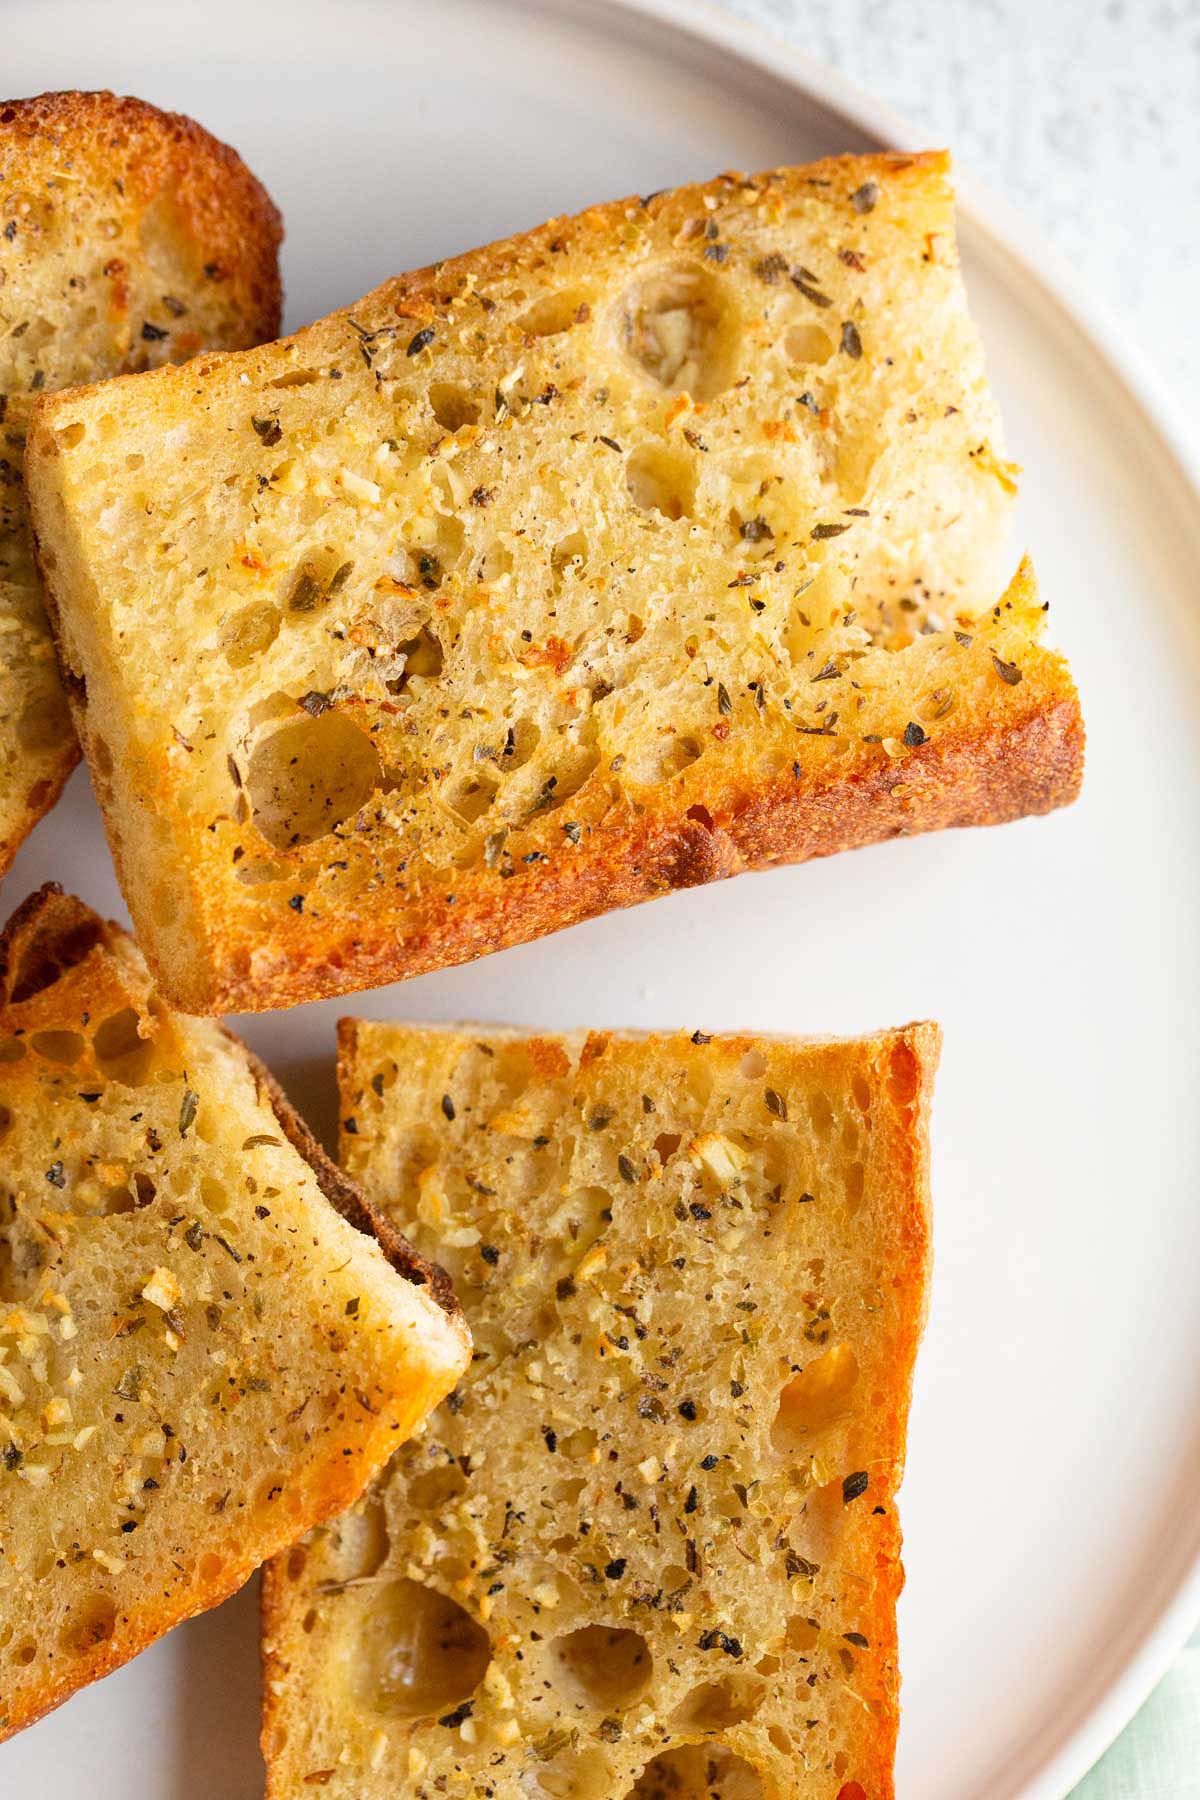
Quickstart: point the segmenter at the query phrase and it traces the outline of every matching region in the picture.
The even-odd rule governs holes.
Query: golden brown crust
[[[51,312],[55,334],[36,378],[51,388],[68,385],[82,373],[104,376],[153,352],[178,359],[211,342],[237,347],[278,335],[282,307],[278,257],[283,228],[276,206],[237,154],[193,121],[127,96],[68,91],[0,102],[0,192],[17,206],[0,259],[10,323],[29,313]],[[6,557],[5,536],[24,538],[21,500],[10,493],[0,499],[0,617],[12,613],[6,647],[21,697],[6,696],[5,712],[35,704],[44,720],[32,735],[5,716],[0,737],[0,879],[33,826],[54,807],[81,755],[50,661],[34,580],[24,547]],[[71,206],[61,193],[75,193],[102,212],[106,193],[119,220],[139,222],[169,196],[172,266],[188,303],[201,290],[220,299],[206,324],[196,314],[141,326],[156,342],[139,340],[130,310],[147,255],[135,229],[97,255],[96,221],[80,220],[68,251],[54,234],[54,216]],[[18,466],[32,371],[22,364],[14,335],[5,353],[12,371],[0,370],[0,403]],[[52,196],[49,241],[36,212],[43,189]],[[66,289],[54,259],[78,264]],[[97,293],[95,267],[111,257]],[[170,303],[180,313],[185,299],[175,294]],[[107,332],[95,323],[102,311]]]
[[[206,649],[204,704],[142,693],[95,591],[130,579],[93,517],[98,475],[74,440],[98,403],[86,392],[40,401],[30,448],[45,572],[61,603],[60,651],[92,691],[75,695],[77,723],[93,764],[116,763],[96,780],[115,862],[160,986],[189,1011],[258,1010],[358,990],[467,960],[683,886],[950,825],[993,823],[1068,803],[1080,786],[1084,733],[1066,663],[1040,646],[1041,612],[1028,569],[985,615],[999,588],[944,548],[966,511],[972,552],[1006,517],[1012,471],[991,448],[992,411],[957,277],[945,156],[845,159],[612,203],[393,281],[280,345],[108,385],[128,438],[195,422],[195,475],[247,490],[194,539],[175,576],[182,602],[215,553],[227,557],[221,630],[262,614],[270,641],[244,663]],[[690,254],[705,280],[701,206],[723,221],[723,282],[748,279],[754,335],[737,339],[749,380],[767,381],[779,344],[796,325],[762,296],[808,284],[752,235],[775,205],[819,218],[777,242],[871,274],[873,307],[901,295],[867,388],[888,388],[890,413],[856,390],[867,449],[843,431],[831,476],[785,529],[706,500],[683,548],[657,536],[680,519],[635,500],[629,477],[596,474],[637,437],[675,456],[690,433],[709,471],[749,444],[801,443],[776,394],[721,422],[741,381],[694,413],[709,435],[676,428],[686,391],[615,440],[603,435],[568,330],[595,328],[617,384],[629,374],[610,327],[639,271]],[[528,609],[572,522],[549,503],[505,539],[481,471],[513,486],[545,445],[523,415],[452,428],[432,404],[440,355],[474,405],[478,358],[528,361],[556,406],[582,395],[563,453],[585,443],[580,469],[607,552],[545,602],[559,638]],[[358,387],[362,440],[400,426],[377,415],[379,392],[425,396],[369,464],[379,483],[346,464],[320,508],[339,616],[291,600],[300,548],[280,521],[313,470],[312,429]],[[390,573],[410,525],[387,482],[388,443],[420,458],[417,485],[455,470],[470,499],[449,514],[463,532],[493,533],[545,561],[484,581],[477,554],[421,586]],[[270,818],[272,737],[280,720],[311,744],[331,724],[368,770],[332,826]],[[858,529],[891,546],[893,518],[931,467],[958,486],[895,529],[925,573],[896,568],[844,591],[827,537],[853,561]],[[414,637],[387,612],[394,592],[426,620],[446,669],[405,686]],[[905,460],[870,492],[835,477],[843,452],[875,456],[882,434]],[[574,297],[591,279],[597,290],[565,326],[538,337],[526,303]],[[938,425],[969,437],[908,439],[895,415],[911,399]],[[853,221],[885,234],[848,264],[835,251]],[[863,380],[871,356],[860,352],[825,357],[841,383]],[[852,389],[843,385],[812,428],[820,455]],[[509,768],[503,734],[525,719],[538,743]],[[747,553],[744,526],[764,528],[780,559]],[[926,362],[950,372],[954,395],[921,387]],[[857,289],[816,308],[825,324],[863,299]],[[935,299],[948,322],[934,344],[921,335]],[[799,549],[804,581],[776,575]],[[258,683],[243,706],[231,667]],[[153,531],[167,530],[176,501],[165,498]],[[825,645],[847,631],[825,681]],[[932,275],[929,306],[908,291]],[[871,609],[904,608],[879,625]],[[929,232],[944,250],[920,255]]]
[[[122,167],[126,203],[141,204],[169,184],[185,228],[204,261],[217,266],[216,274],[245,316],[249,341],[277,337],[283,300],[277,254],[283,237],[282,217],[267,192],[235,151],[185,115],[166,112],[137,98],[99,91],[65,91],[0,102],[0,161],[25,146],[50,142],[65,158],[77,159],[91,176],[109,181],[114,166]]]
[[[0,843],[0,881],[5,876],[25,839],[37,823],[53,809],[60,798],[71,775],[82,759],[82,750],[76,735],[70,732],[55,753],[53,767],[42,771],[27,791],[19,817],[13,828]]]
[[[374,1074],[394,1062],[427,1089],[426,1103],[413,1109],[410,1123],[424,1120],[459,1053],[481,1043],[499,1057],[518,1045],[535,1075],[555,1082],[577,1069],[576,1102],[587,1110],[587,1096],[621,1094],[620,1069],[634,1042],[649,1051],[633,1090],[695,1060],[713,1073],[718,1094],[739,1077],[745,1059],[766,1056],[771,1078],[786,1093],[790,1074],[801,1091],[842,1094],[869,1065],[883,1071],[870,1161],[882,1216],[888,1221],[886,1333],[871,1346],[870,1451],[860,1466],[869,1472],[869,1496],[842,1507],[836,1558],[826,1572],[855,1625],[853,1688],[858,1700],[844,1774],[829,1785],[829,1800],[841,1790],[845,1800],[892,1800],[899,1691],[895,1606],[903,1581],[895,1497],[902,1477],[913,1364],[927,1309],[930,1263],[928,1118],[942,1034],[934,1024],[914,1024],[858,1042],[791,1043],[747,1033],[695,1038],[597,1031],[570,1040],[465,1024],[447,1027],[367,1026],[349,1018],[339,1023],[339,1076],[344,1114],[359,1117],[359,1134],[342,1138],[385,1185],[391,1178],[396,1152],[373,1111],[363,1139],[360,1110]],[[320,1656],[299,1621],[317,1600],[321,1578],[337,1572],[318,1542],[299,1576],[280,1558],[263,1572],[262,1609],[264,1692],[263,1744],[269,1800],[289,1800],[301,1791],[297,1772],[330,1761],[329,1743],[346,1741],[350,1772],[332,1774],[330,1785],[338,1794],[354,1792],[357,1718],[350,1703],[322,1683]],[[793,1800],[794,1793],[814,1791],[798,1773],[795,1787],[755,1753],[762,1748],[761,1724],[723,1730],[716,1739],[757,1767],[766,1800]],[[405,1766],[393,1740],[363,1792],[391,1793]],[[496,1792],[513,1793],[516,1768],[497,1756]],[[412,1218],[413,1195],[396,1193],[394,1202],[399,1218]],[[810,1780],[832,1749],[822,1747],[805,1766]],[[512,1570],[522,1567],[518,1530]],[[487,1700],[475,1707],[486,1732]],[[496,1470],[512,1492],[513,1470]],[[325,1722],[308,1735],[309,1713]],[[671,1503],[664,1489],[660,1497],[665,1522]]]
[[[286,1096],[278,1081],[254,1054],[244,1050],[260,1091],[264,1094],[289,1142],[311,1167],[323,1195],[346,1220],[365,1235],[375,1239],[391,1266],[406,1280],[419,1287],[426,1287],[448,1317],[459,1319],[462,1315],[448,1275],[440,1266],[419,1256],[409,1242],[368,1199],[359,1185],[350,1179],[330,1158]]]
[[[392,1305],[392,1277],[360,1267],[352,1288],[379,1308],[387,1358],[355,1341],[344,1344],[345,1374],[333,1358],[324,1372],[313,1362],[313,1382],[356,1383],[312,1429],[278,1415],[279,1440],[236,1498],[240,1527],[231,1535],[227,1522],[212,1517],[182,1563],[109,1584],[115,1609],[106,1633],[50,1658],[38,1681],[6,1684],[0,1711],[0,1740],[32,1723],[86,1684],[123,1664],[177,1623],[217,1604],[243,1584],[264,1559],[285,1548],[310,1527],[346,1510],[406,1435],[441,1397],[455,1374],[431,1349],[441,1327],[423,1342],[415,1324],[429,1313]],[[152,995],[149,978],[126,933],[50,882],[24,900],[0,933],[0,1041],[31,1046],[16,1064],[6,1067],[6,1099],[33,1118],[48,1106],[37,1035],[73,1037],[132,1007],[149,1026],[157,1049],[169,1057],[175,1026]],[[453,1327],[451,1360],[464,1361],[468,1339],[440,1272],[425,1266],[330,1163],[261,1065],[248,1058],[255,1084],[293,1148],[313,1170],[320,1191],[355,1229],[375,1239],[400,1273],[439,1300]],[[47,1240],[43,1275],[76,1296],[82,1318],[94,1304],[103,1320],[108,1297],[89,1291],[96,1277],[81,1276],[71,1235]],[[283,1325],[296,1356],[309,1355],[319,1316],[312,1299],[329,1278],[323,1272]],[[27,1492],[8,1464],[0,1536],[15,1569],[16,1500]],[[79,1132],[63,1123],[58,1137],[47,1119],[45,1157],[70,1157]],[[99,1349],[86,1322],[72,1343],[87,1378]],[[314,1194],[300,1219],[314,1242],[328,1230]],[[11,1308],[36,1304],[27,1284],[0,1294]],[[174,1391],[170,1417],[186,1432],[188,1394]],[[80,1054],[98,1089],[106,1085],[93,1048]],[[79,1532],[81,1523],[68,1502],[62,1509],[63,1530]],[[54,1642],[54,1596],[46,1597],[48,1646]],[[90,1216],[85,1204],[75,1226],[120,1223]],[[264,1498],[265,1485],[277,1471],[287,1481]],[[117,1236],[110,1253],[128,1257],[127,1240]],[[338,1262],[347,1266],[346,1237],[337,1237]],[[122,1265],[120,1281],[137,1291],[138,1281]],[[124,1299],[113,1300],[113,1325],[120,1325]],[[164,1504],[182,1509],[193,1502],[178,1494]],[[328,1316],[340,1323],[344,1305],[335,1299]],[[325,1405],[316,1385],[300,1398]],[[306,1282],[302,1254],[292,1272]],[[156,1245],[159,1261],[172,1258],[166,1245]],[[222,1037],[244,1054],[231,1032]],[[11,1116],[0,1107],[0,1130]]]
[[[226,975],[181,1000],[193,1012],[264,1010],[372,987],[467,961],[669,892],[779,864],[797,863],[897,838],[947,828],[997,824],[1052,811],[1076,799],[1083,776],[1085,734],[1077,695],[1064,660],[1045,653],[1043,665],[1026,671],[1023,704],[985,723],[985,729],[943,734],[895,759],[879,745],[800,777],[782,777],[769,787],[735,785],[682,812],[668,807],[623,810],[584,840],[572,856],[503,881],[490,871],[459,879],[452,910],[431,899],[384,919],[373,939],[361,921],[345,962],[329,958],[328,922],[301,919],[293,926],[287,951],[264,973],[262,953],[236,930],[214,925],[214,965]],[[113,850],[121,869],[121,846],[114,839]]]

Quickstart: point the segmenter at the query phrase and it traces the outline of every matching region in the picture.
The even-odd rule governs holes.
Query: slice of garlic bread
[[[38,394],[186,358],[202,348],[239,348],[276,335],[280,321],[279,216],[262,187],[233,152],[188,119],[112,93],[70,93],[0,103],[0,876],[33,824],[53,805],[80,753],[62,691],[29,540],[22,480],[23,449],[30,410]]]
[[[459,1377],[468,1358],[468,1337],[442,1274],[423,1263],[372,1212],[356,1189],[330,1165],[266,1073],[221,1026],[168,1013],[129,937],[50,887],[20,907],[0,940],[0,1559],[0,1737],[17,1730],[241,1584],[260,1562],[348,1503]]]
[[[342,1027],[342,1158],[377,1206],[451,1270],[476,1340],[471,1373],[353,1511],[271,1565],[265,1581],[265,1743],[271,1800],[297,1800],[317,1787],[333,1800],[431,1800],[442,1794],[509,1800],[864,1800],[890,1797],[898,1692],[895,1604],[902,1578],[897,1506],[913,1360],[924,1315],[929,1264],[928,1111],[940,1036],[927,1024],[845,1043],[692,1036],[554,1038],[362,1023]]]
[[[110,840],[143,947],[167,992],[192,1011],[284,1005],[453,963],[675,887],[936,826],[989,822],[1059,805],[1076,792],[1083,748],[1077,701],[1063,661],[1040,645],[1041,609],[1027,570],[998,604],[1013,486],[957,264],[946,160],[934,156],[850,158],[608,205],[397,280],[283,343],[41,403],[28,472],[41,552]]]

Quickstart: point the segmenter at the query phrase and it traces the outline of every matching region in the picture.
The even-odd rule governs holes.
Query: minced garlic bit
[[[688,1146],[688,1155],[708,1171],[714,1180],[725,1186],[731,1185],[739,1176],[745,1164],[745,1154],[737,1144],[727,1137],[717,1132],[705,1132],[693,1139]]]
[[[161,1266],[156,1268],[141,1290],[142,1297],[166,1313],[173,1309],[179,1301],[181,1292],[179,1285],[172,1271],[168,1268]]]

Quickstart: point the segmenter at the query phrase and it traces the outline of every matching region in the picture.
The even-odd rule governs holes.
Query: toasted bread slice
[[[285,1005],[459,961],[675,887],[938,825],[981,823],[1057,806],[1076,792],[1083,744],[1076,697],[1062,660],[1040,646],[1041,610],[1027,571],[997,606],[1013,485],[958,271],[946,161],[935,156],[844,159],[610,205],[386,284],[357,305],[275,346],[41,403],[28,473],[42,555],[116,862],[147,958],[176,1002],[196,1011]]]
[[[49,887],[18,908],[0,941],[0,1547],[5,1572],[0,1594],[0,1737],[19,1729],[186,1618],[232,1593],[261,1561],[352,1501],[400,1441],[452,1387],[468,1358],[468,1337],[442,1274],[422,1263],[372,1212],[356,1189],[330,1165],[263,1069],[218,1024],[172,1016],[157,997],[130,938]]]
[[[345,1023],[341,1040],[342,1158],[375,1204],[451,1270],[477,1343],[470,1375],[351,1513],[268,1567],[265,1592],[265,1744],[271,1800],[297,1800],[317,1786],[333,1800],[488,1795],[495,1799],[888,1800],[897,1720],[896,1598],[902,1581],[896,1508],[914,1355],[923,1321],[929,1263],[927,1114],[940,1034],[928,1024],[845,1043],[668,1036],[527,1037],[494,1031]]]
[[[201,348],[239,348],[278,334],[280,306],[278,213],[236,154],[186,118],[104,92],[51,94],[0,103],[0,503],[0,876],[31,827],[54,803],[79,754],[57,669],[29,540],[21,472],[29,411],[38,394],[188,357]]]

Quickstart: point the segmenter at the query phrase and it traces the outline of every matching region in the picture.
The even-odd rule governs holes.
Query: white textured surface
[[[1200,406],[1200,8],[1196,0],[726,0],[729,9],[793,41],[896,109],[1034,221],[1136,338],[1176,397],[1190,411]]]

